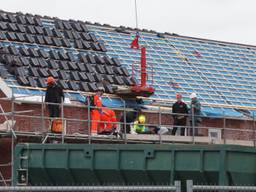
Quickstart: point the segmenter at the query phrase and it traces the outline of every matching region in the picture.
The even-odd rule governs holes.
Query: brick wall
[[[222,128],[225,127],[225,130],[222,130],[222,138],[238,140],[251,140],[255,139],[256,133],[255,135],[256,128],[253,121],[251,120],[245,120],[225,119],[216,119],[204,118],[203,121],[203,126],[208,127]]]
[[[10,163],[11,161],[11,139],[1,138],[0,139],[0,165],[3,164]],[[11,166],[0,166],[0,171],[5,179],[10,179],[11,177]],[[0,186],[5,184],[4,183],[4,182],[0,182]],[[10,182],[6,183],[9,184],[10,184]],[[0,179],[1,180],[2,180],[1,176]]]

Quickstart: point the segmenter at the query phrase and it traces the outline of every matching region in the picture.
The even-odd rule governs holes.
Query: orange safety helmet
[[[182,94],[180,93],[176,93],[176,97],[177,99],[181,99],[182,98]]]
[[[55,83],[55,79],[51,76],[47,78],[47,84],[51,84]]]

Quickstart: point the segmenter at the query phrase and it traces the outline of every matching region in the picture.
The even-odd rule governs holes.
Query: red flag
[[[134,40],[131,42],[130,47],[130,48],[135,49],[139,49],[139,37],[140,37],[138,32],[137,32]]]

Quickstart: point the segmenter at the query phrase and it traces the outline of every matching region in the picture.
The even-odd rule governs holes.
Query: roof
[[[62,20],[55,18],[35,16],[28,14],[0,12],[0,45],[6,48],[1,56],[1,75],[5,82],[16,94],[43,94],[44,78],[51,74],[61,79],[60,85],[68,90],[66,94],[70,97],[78,97],[81,91],[90,92],[96,90],[97,86],[101,86],[101,80],[105,79],[108,92],[113,93],[114,86],[130,86],[134,83],[131,77],[132,65],[140,60],[140,52],[130,49],[129,45],[136,33],[134,29],[95,24],[80,21],[68,20]],[[140,30],[140,44],[146,46],[148,71],[153,71],[155,93],[150,99],[157,101],[174,101],[176,92],[182,93],[185,101],[189,102],[189,94],[196,91],[201,102],[205,104],[204,110],[205,114],[227,114],[240,117],[244,114],[236,108],[244,108],[252,112],[256,105],[256,89],[254,85],[256,78],[256,46],[238,44],[181,36],[175,34],[150,32],[146,30]],[[139,74],[135,74],[136,80],[140,79]]]

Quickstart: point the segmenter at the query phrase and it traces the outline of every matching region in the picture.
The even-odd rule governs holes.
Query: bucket
[[[62,126],[63,128],[62,123],[62,119],[56,118],[52,120],[51,132],[52,131],[54,133],[62,133]]]

